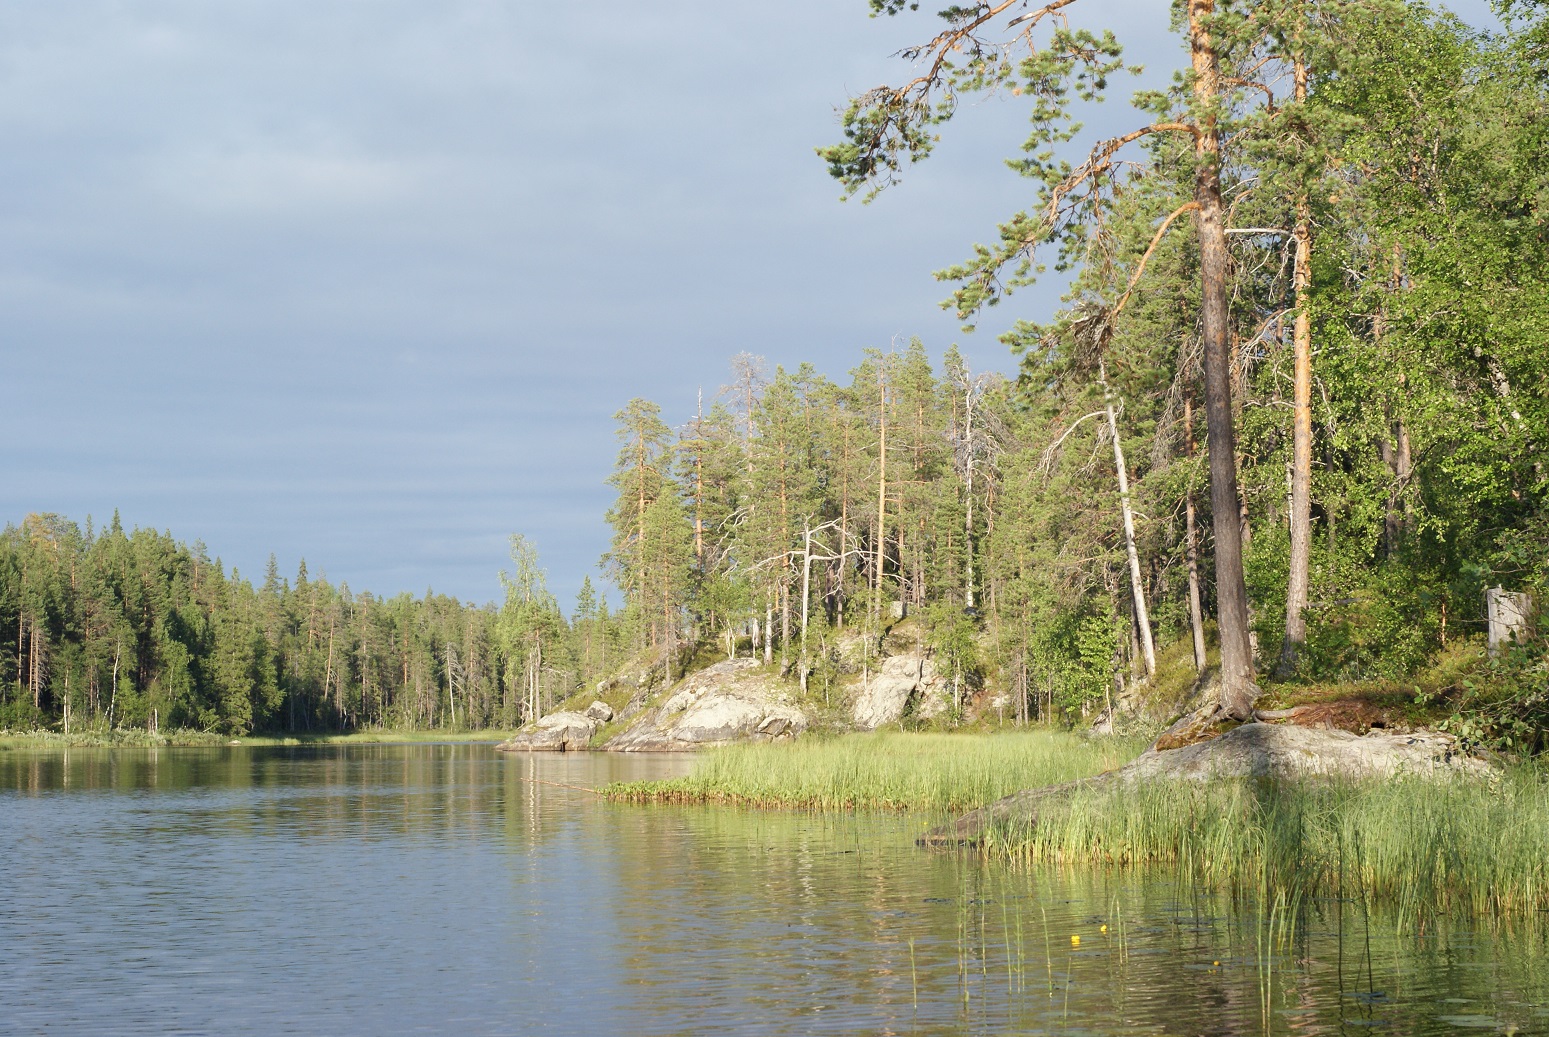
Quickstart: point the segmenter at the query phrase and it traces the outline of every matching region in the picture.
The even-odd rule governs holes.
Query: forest
[[[33,515],[0,537],[0,679],[8,690],[1,725],[169,725],[225,731],[513,727],[645,653],[672,675],[718,654],[757,652],[807,694],[826,694],[847,679],[839,643],[913,616],[955,685],[1004,697],[1016,721],[1070,723],[1178,657],[1249,701],[1265,688],[1308,684],[1379,688],[1442,704],[1462,734],[1498,745],[1540,750],[1549,720],[1544,638],[1532,625],[1499,653],[1484,650],[1487,588],[1543,602],[1549,575],[1549,348],[1549,21],[1536,3],[1502,7],[1502,28],[1487,33],[1420,4],[1358,3],[1185,10],[1195,63],[1170,88],[1138,96],[1147,124],[1067,162],[1074,106],[1099,98],[1126,70],[1116,42],[1034,9],[1004,40],[985,37],[1007,3],[948,9],[941,32],[914,52],[921,77],[856,97],[844,117],[844,140],[819,154],[852,194],[887,188],[937,144],[935,129],[972,92],[1010,93],[1031,106],[1033,130],[1012,166],[1031,181],[1036,202],[941,277],[962,320],[977,324],[1049,266],[1075,272],[1062,309],[1041,321],[1012,321],[1001,337],[1020,362],[1016,378],[973,372],[955,347],[935,363],[925,345],[814,347],[856,358],[846,377],[737,355],[721,392],[693,407],[632,400],[619,411],[611,542],[602,566],[623,601],[615,612],[589,580],[568,618],[546,588],[533,544],[515,536],[504,603],[480,608],[437,596],[381,598],[271,566],[259,587],[167,535]],[[879,14],[899,13],[902,2],[872,0]]]

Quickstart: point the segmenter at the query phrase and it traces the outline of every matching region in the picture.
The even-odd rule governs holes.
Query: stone
[[[607,723],[613,720],[615,715],[614,710],[604,702],[598,700],[592,702],[585,711],[585,716],[601,723]]]
[[[699,743],[724,742],[757,728],[764,718],[762,704],[739,696],[715,693],[707,695],[690,705],[672,727],[672,737],[681,741]]]
[[[1527,633],[1528,619],[1532,610],[1532,601],[1528,594],[1509,592],[1500,586],[1486,589],[1486,600],[1488,648],[1490,656],[1497,656],[1503,644],[1521,639]]]
[[[887,657],[881,667],[864,688],[852,707],[852,721],[859,730],[872,730],[900,721],[919,692],[915,711],[927,720],[945,712],[948,704],[941,693],[943,683],[936,675],[932,661],[920,654],[906,653]]]
[[[1387,778],[1410,775],[1443,778],[1490,779],[1499,773],[1499,765],[1464,752],[1453,736],[1431,730],[1399,734],[1372,731],[1362,736],[1340,730],[1312,728],[1289,724],[1248,723],[1215,737],[1170,749],[1151,748],[1123,767],[1085,780],[1018,792],[933,830],[919,841],[927,845],[950,845],[976,842],[990,825],[1007,821],[1035,823],[1041,802],[1079,789],[1114,783],[1164,780],[1203,781],[1231,779],[1309,780]]]
[[[948,713],[952,706],[952,696],[950,683],[939,678],[934,672],[932,663],[928,660],[924,663],[921,681],[917,692],[914,715],[922,720],[934,720]]]
[[[880,669],[863,688],[852,709],[852,718],[856,727],[863,730],[871,730],[899,721],[906,711],[910,699],[919,686],[919,659],[908,656],[895,656],[885,659]]]
[[[499,751],[576,751],[588,748],[590,740],[601,725],[598,721],[582,713],[570,711],[559,711],[543,717],[519,731],[510,739],[496,746]]]
[[[644,710],[639,721],[601,747],[608,750],[630,752],[683,751],[722,745],[737,740],[797,737],[810,723],[810,717],[790,702],[778,682],[760,671],[757,659],[724,660],[684,678],[657,710]]]
[[[1398,735],[1375,730],[1361,736],[1343,730],[1314,728],[1292,724],[1250,723],[1233,728],[1218,737],[1170,750],[1149,749],[1118,772],[1126,781],[1169,777],[1203,782],[1215,778],[1273,778],[1277,779],[1394,777],[1403,774],[1455,774],[1483,778],[1494,774],[1497,768],[1486,760],[1464,753],[1453,736],[1427,730]]]

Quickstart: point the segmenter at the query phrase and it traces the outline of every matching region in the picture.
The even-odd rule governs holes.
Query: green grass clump
[[[1037,731],[983,735],[880,732],[776,743],[748,743],[732,745],[707,753],[690,776],[666,781],[610,784],[601,790],[612,799],[633,802],[708,802],[831,810],[876,809],[958,812],[969,810],[1016,791],[1087,777],[1126,763],[1145,747],[1139,739],[1092,739],[1062,732]]]
[[[1413,777],[1394,780],[1285,783],[1238,781],[1207,783],[1167,781],[1087,787],[1042,803],[1037,818],[1004,824],[988,833],[983,848],[989,854],[1036,861],[1172,866],[1201,886],[1303,902],[1330,897],[1385,903],[1416,919],[1439,915],[1516,916],[1549,910],[1549,771],[1524,764],[1493,783]]]

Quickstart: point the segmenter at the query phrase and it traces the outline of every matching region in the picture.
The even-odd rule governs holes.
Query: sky
[[[873,204],[845,203],[812,148],[839,139],[836,109],[852,94],[909,73],[895,51],[933,33],[933,17],[869,19],[865,0],[540,4],[515,0],[72,0],[64,5],[0,0],[0,418],[0,521],[18,523],[31,511],[166,530],[259,579],[271,552],[287,576],[304,557],[311,572],[378,594],[439,592],[478,602],[497,599],[512,532],[536,544],[553,590],[567,606],[606,548],[615,412],[635,395],[655,400],[677,425],[727,380],[729,359],[742,350],[844,379],[864,350],[921,337],[936,357],[956,341],[976,369],[1014,369],[995,333],[1019,317],[1046,317],[1059,302],[1055,281],[1023,292],[969,336],[937,305],[947,293],[930,272],[961,259],[1033,194],[1003,163],[1024,135],[1025,117],[1011,97],[968,106],[945,132],[937,154]],[[1155,83],[1182,57],[1155,0],[1085,0],[1093,26],[1112,25]],[[1093,131],[1131,121],[1121,99],[1093,114]]]

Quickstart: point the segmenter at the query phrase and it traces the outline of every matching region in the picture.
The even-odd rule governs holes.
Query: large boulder
[[[658,709],[644,711],[639,721],[603,745],[604,749],[629,752],[695,750],[739,740],[763,740],[794,737],[807,728],[811,719],[792,703],[779,681],[758,672],[759,664],[755,659],[721,661],[684,679]]]
[[[1204,781],[1214,778],[1273,778],[1277,779],[1394,777],[1400,775],[1458,775],[1487,778],[1498,770],[1494,764],[1463,752],[1452,735],[1431,731],[1393,734],[1375,730],[1363,735],[1335,729],[1323,729],[1291,724],[1249,723],[1233,728],[1218,737],[1172,749],[1150,749],[1116,773],[1130,781],[1160,777]]]
[[[501,751],[574,751],[588,748],[590,740],[601,725],[600,721],[582,713],[569,711],[559,711],[543,717],[519,731],[510,739],[496,746]]]
[[[976,842],[989,826],[1002,822],[1035,823],[1041,803],[1076,790],[1104,784],[1165,780],[1204,782],[1217,779],[1346,780],[1408,776],[1487,779],[1499,774],[1499,764],[1466,753],[1451,735],[1432,731],[1392,734],[1375,730],[1363,735],[1335,729],[1312,728],[1293,724],[1248,723],[1217,736],[1176,748],[1151,748],[1123,767],[1082,781],[1018,792],[929,832],[920,842],[938,845]]]
[[[928,719],[945,711],[947,703],[943,695],[943,683],[936,674],[932,661],[921,653],[904,653],[886,658],[879,669],[862,689],[852,707],[852,721],[857,729],[873,730],[899,721],[907,713],[912,701],[918,714]]]

